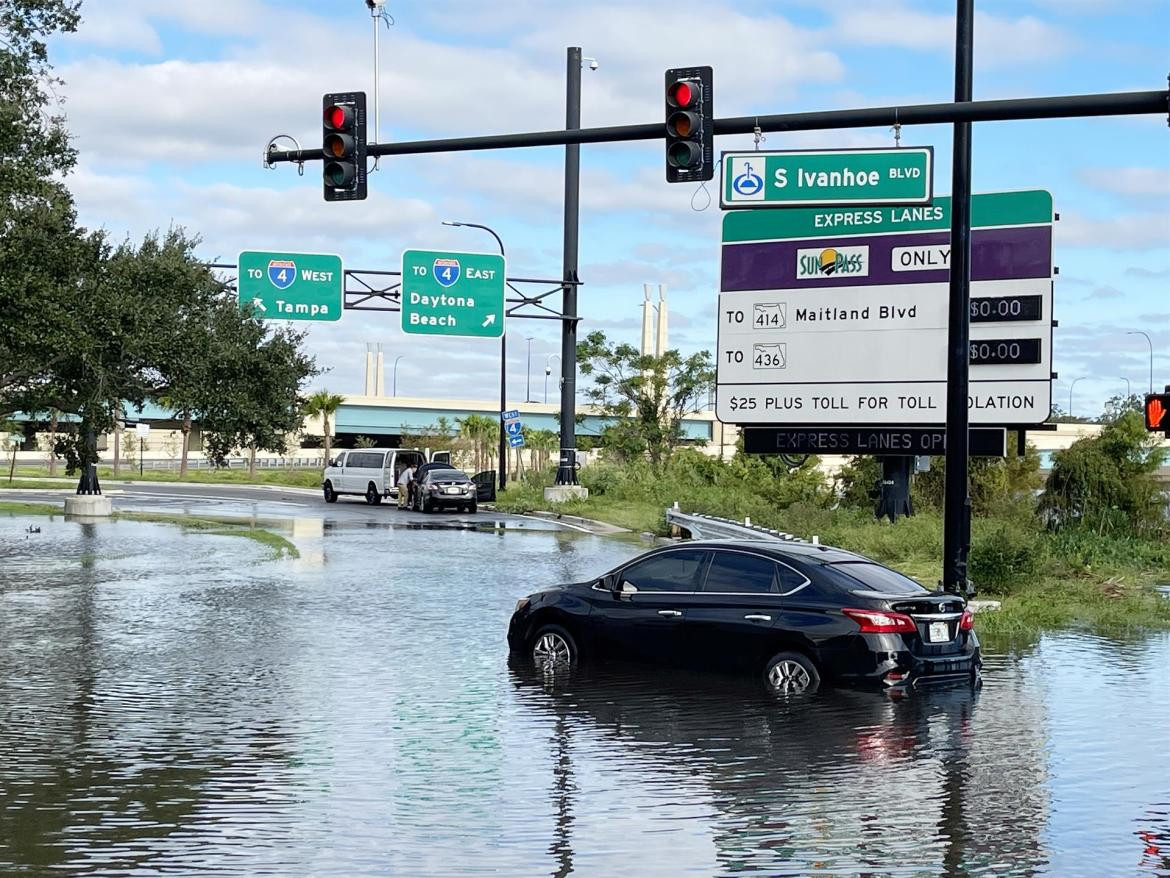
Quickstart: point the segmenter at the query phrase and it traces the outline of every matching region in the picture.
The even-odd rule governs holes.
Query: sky
[[[363,0],[265,3],[261,0],[84,0],[79,31],[53,40],[50,49],[79,163],[67,179],[84,225],[133,238],[176,224],[201,237],[200,257],[230,263],[244,249],[338,253],[347,268],[396,270],[405,248],[491,251],[495,242],[481,230],[441,226],[442,219],[489,224],[505,242],[510,276],[560,278],[564,147],[393,157],[379,161],[364,202],[324,203],[318,165],[262,167],[261,152],[271,136],[290,133],[307,148],[319,148],[321,95],[334,90],[374,90],[374,27],[379,27],[380,139],[385,142],[563,128],[566,46],[578,46],[599,65],[582,73],[582,126],[661,122],[664,69],[711,64],[717,117],[950,101],[953,96],[954,4],[945,0],[696,0],[559,3],[386,0],[391,24],[374,22]],[[1040,188],[1052,191],[1060,218],[1055,228],[1055,402],[1066,410],[1074,378],[1073,414],[1096,415],[1107,398],[1149,386],[1150,350],[1139,329],[1153,339],[1155,387],[1170,382],[1170,132],[1165,116],[979,123],[973,134],[973,188],[977,192]],[[715,189],[664,182],[662,142],[586,145],[581,149],[580,334],[602,329],[611,339],[639,343],[643,283],[666,285],[672,348],[714,351],[720,219]],[[974,99],[1165,89],[1170,68],[1170,1],[1155,0],[976,0]],[[396,315],[349,311],[336,323],[309,323],[308,348],[325,371],[312,385],[347,394],[362,393],[366,343],[382,343],[388,367],[396,358],[399,395],[468,399],[498,397],[498,343],[403,335]],[[545,365],[558,371],[559,329],[553,320],[509,321],[508,398],[523,401],[530,362],[532,400],[543,400]],[[765,149],[894,145],[885,128],[766,136]],[[950,126],[905,126],[901,143],[936,147],[935,193],[950,193]],[[752,148],[751,135],[716,138],[716,150]]]

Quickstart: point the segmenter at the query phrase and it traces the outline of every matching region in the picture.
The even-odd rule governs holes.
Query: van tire
[[[338,498],[337,494],[334,490],[331,481],[325,481],[323,488],[323,492],[325,503],[336,503]]]
[[[374,483],[370,482],[367,487],[365,495],[366,502],[370,505],[378,505],[382,502],[382,497]]]

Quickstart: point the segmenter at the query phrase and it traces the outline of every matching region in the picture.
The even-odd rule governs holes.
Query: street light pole
[[[546,356],[545,378],[544,389],[544,403],[547,404],[548,377],[551,375],[551,360],[554,359],[560,361],[560,355],[554,353]]]
[[[392,372],[392,396],[397,397],[396,386],[396,377],[398,362],[402,359],[404,355],[398,355],[394,361]]]
[[[561,363],[562,375],[560,410],[560,452],[555,484],[560,485],[574,485],[578,483],[576,468],[575,408],[577,323],[578,248],[579,239],[580,143],[572,143],[565,146],[563,249],[563,302]],[[569,47],[567,51],[566,84],[566,131],[580,129],[581,103],[581,75],[582,55],[580,47]]]
[[[507,410],[506,391],[506,309],[503,330],[500,337],[500,405],[497,417],[499,425],[498,434],[498,490],[503,491],[506,485],[507,473],[507,444],[502,413]],[[498,245],[501,257],[505,256],[505,248],[499,235],[491,228],[485,225],[474,223],[443,220],[442,224],[450,226],[476,228],[490,233],[495,239]]]
[[[1122,380],[1124,380],[1126,384],[1127,388],[1126,395],[1126,400],[1127,404],[1132,395],[1132,387],[1131,383],[1129,379],[1123,377]]]
[[[1073,417],[1073,391],[1078,381],[1084,380],[1084,376],[1072,380],[1069,390],[1069,404],[1068,415],[1071,420]]]
[[[1136,334],[1144,336],[1150,348],[1149,379],[1149,393],[1153,394],[1153,377],[1154,355],[1154,347],[1150,336],[1145,331],[1127,331],[1126,334],[1131,335]]]
[[[527,344],[526,388],[526,403],[532,403],[530,390],[531,378],[531,344],[534,338],[530,336],[526,338]]]

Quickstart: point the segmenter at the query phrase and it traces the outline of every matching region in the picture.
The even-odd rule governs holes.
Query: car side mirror
[[[337,462],[336,457],[332,459],[328,460],[327,465],[330,467],[335,467],[337,466]]]

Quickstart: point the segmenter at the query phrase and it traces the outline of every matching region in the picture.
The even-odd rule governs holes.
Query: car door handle
[[[658,615],[665,617],[678,617],[682,616],[682,612],[677,610],[665,609],[658,611]]]
[[[769,622],[773,619],[770,615],[762,614],[749,614],[744,616],[745,620],[756,622]]]

